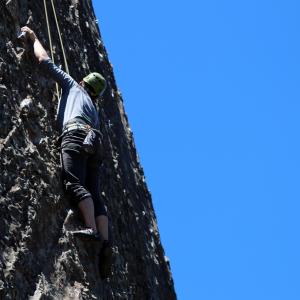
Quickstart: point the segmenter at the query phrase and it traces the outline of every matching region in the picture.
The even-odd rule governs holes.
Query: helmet
[[[92,96],[98,96],[103,93],[106,87],[106,81],[102,75],[96,72],[91,73],[83,78],[84,83],[86,83],[88,88]]]

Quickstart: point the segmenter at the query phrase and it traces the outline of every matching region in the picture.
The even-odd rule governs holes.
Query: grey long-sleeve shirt
[[[69,75],[63,71],[54,64],[51,59],[45,59],[40,64],[41,68],[55,81],[59,84],[62,89],[62,94],[58,104],[57,113],[57,118],[59,129],[62,130],[63,126],[70,120],[76,117],[81,117],[91,126],[96,129],[99,129],[99,116],[96,107],[92,101],[90,97],[83,87],[82,87]]]

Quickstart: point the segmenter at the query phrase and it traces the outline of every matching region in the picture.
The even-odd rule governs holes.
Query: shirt
[[[58,104],[57,113],[57,118],[59,129],[62,130],[63,126],[70,120],[76,117],[80,117],[84,119],[90,126],[96,129],[99,129],[99,115],[95,105],[90,97],[84,88],[77,83],[72,77],[59,68],[53,63],[51,59],[45,59],[40,64],[41,68],[45,71],[47,75],[59,84],[62,89],[62,93]]]

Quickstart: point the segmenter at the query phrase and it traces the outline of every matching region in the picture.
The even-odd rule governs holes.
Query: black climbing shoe
[[[91,240],[96,241],[102,241],[101,237],[98,233],[94,231],[90,228],[86,228],[86,229],[74,231],[72,231],[72,235],[73,233],[74,235],[82,238]]]
[[[109,241],[105,240],[104,239],[102,247],[99,254],[99,271],[101,279],[105,279],[110,277],[111,276],[112,258],[112,247]]]

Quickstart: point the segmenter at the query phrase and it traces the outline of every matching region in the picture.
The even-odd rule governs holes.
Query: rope
[[[54,62],[54,58],[53,51],[52,42],[50,30],[48,15],[47,9],[46,0],[44,0],[44,7],[46,19],[47,26],[48,32],[49,41],[50,47],[51,57],[53,62]]]
[[[61,35],[61,33],[57,17],[56,11],[53,0],[51,0],[52,7],[55,19],[57,29],[59,37],[62,50],[63,56],[65,67],[66,72],[69,74],[69,70],[67,61],[66,57],[63,43]]]
[[[46,0],[44,0],[44,7],[46,19],[48,34],[49,42],[50,46],[50,50],[51,56],[53,63],[55,63],[54,58],[53,50],[52,41],[51,35],[49,22],[48,15]],[[56,92],[59,99],[59,88],[57,82],[56,84]]]
[[[70,74],[69,73],[69,70],[67,61],[65,53],[64,45],[62,40],[61,33],[57,17],[55,6],[53,0],[51,0],[51,3],[55,21],[57,30],[58,32],[60,42],[63,55],[64,62],[66,73]],[[51,35],[49,22],[48,13],[47,7],[46,0],[44,0],[44,5],[46,20],[48,33],[50,48],[51,57],[54,64],[55,63],[54,58],[52,40]],[[57,82],[56,84],[56,91],[59,99],[59,90]]]

